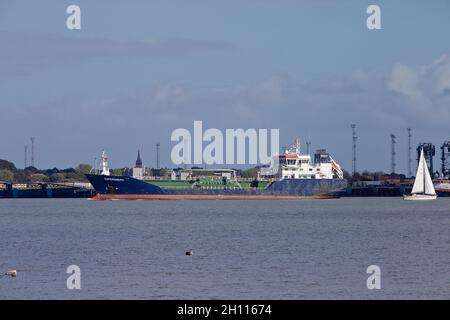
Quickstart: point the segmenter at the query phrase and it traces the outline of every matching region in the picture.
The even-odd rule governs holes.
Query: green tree
[[[11,182],[14,180],[14,174],[11,170],[5,169],[1,169],[0,172],[0,181],[4,181]]]
[[[33,182],[47,182],[49,181],[49,177],[47,175],[40,173],[30,174],[30,180]]]
[[[110,170],[112,175],[119,176],[124,175],[124,169],[122,168],[115,168],[117,169],[112,169]]]
[[[14,164],[13,163],[6,160],[4,160],[0,159],[0,170],[5,169],[13,172],[17,170]]]
[[[49,177],[51,182],[56,182],[54,183],[60,182],[64,182],[65,180],[65,174],[61,173],[55,173],[53,174]]]
[[[91,172],[92,168],[92,166],[88,164],[79,164],[76,169],[79,172],[83,174],[89,174]]]
[[[259,168],[255,167],[254,168],[250,168],[241,172],[241,176],[244,178],[257,178],[258,174],[258,172]]]
[[[30,178],[30,173],[26,171],[22,170],[20,170],[14,172],[14,179],[13,181],[17,183],[27,183],[31,181]]]

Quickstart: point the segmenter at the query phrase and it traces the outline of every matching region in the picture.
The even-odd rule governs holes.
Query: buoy
[[[13,277],[16,277],[17,275],[17,271],[15,270],[9,270],[11,271],[7,271],[5,274],[5,275]]]
[[[194,254],[193,253],[192,249],[188,251],[187,250],[186,255],[190,256]]]

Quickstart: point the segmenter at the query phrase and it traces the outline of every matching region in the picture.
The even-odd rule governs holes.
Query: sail
[[[426,163],[424,159],[424,166],[425,170],[424,171],[425,175],[424,180],[424,193],[428,195],[436,195],[436,194],[432,180],[431,176]]]
[[[421,194],[425,193],[425,178],[424,173],[426,165],[423,152],[422,148],[419,161],[415,180],[411,194]],[[424,165],[425,162],[425,167]]]
[[[433,183],[428,168],[424,155],[423,148],[421,152],[415,180],[413,188],[411,194],[419,194],[436,195]]]

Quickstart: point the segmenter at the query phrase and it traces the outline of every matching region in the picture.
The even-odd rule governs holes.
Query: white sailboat
[[[437,197],[431,177],[428,168],[424,155],[424,152],[422,148],[421,152],[418,166],[416,176],[411,195],[404,195],[404,200],[433,200],[437,198]]]

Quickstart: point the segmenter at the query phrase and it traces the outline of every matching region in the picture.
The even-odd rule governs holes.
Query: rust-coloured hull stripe
[[[118,195],[108,194],[98,194],[91,199],[98,200],[298,200],[321,199],[335,199],[339,197],[335,196],[329,196],[325,195],[321,196],[295,196],[273,195],[174,195],[148,194],[122,194]]]

